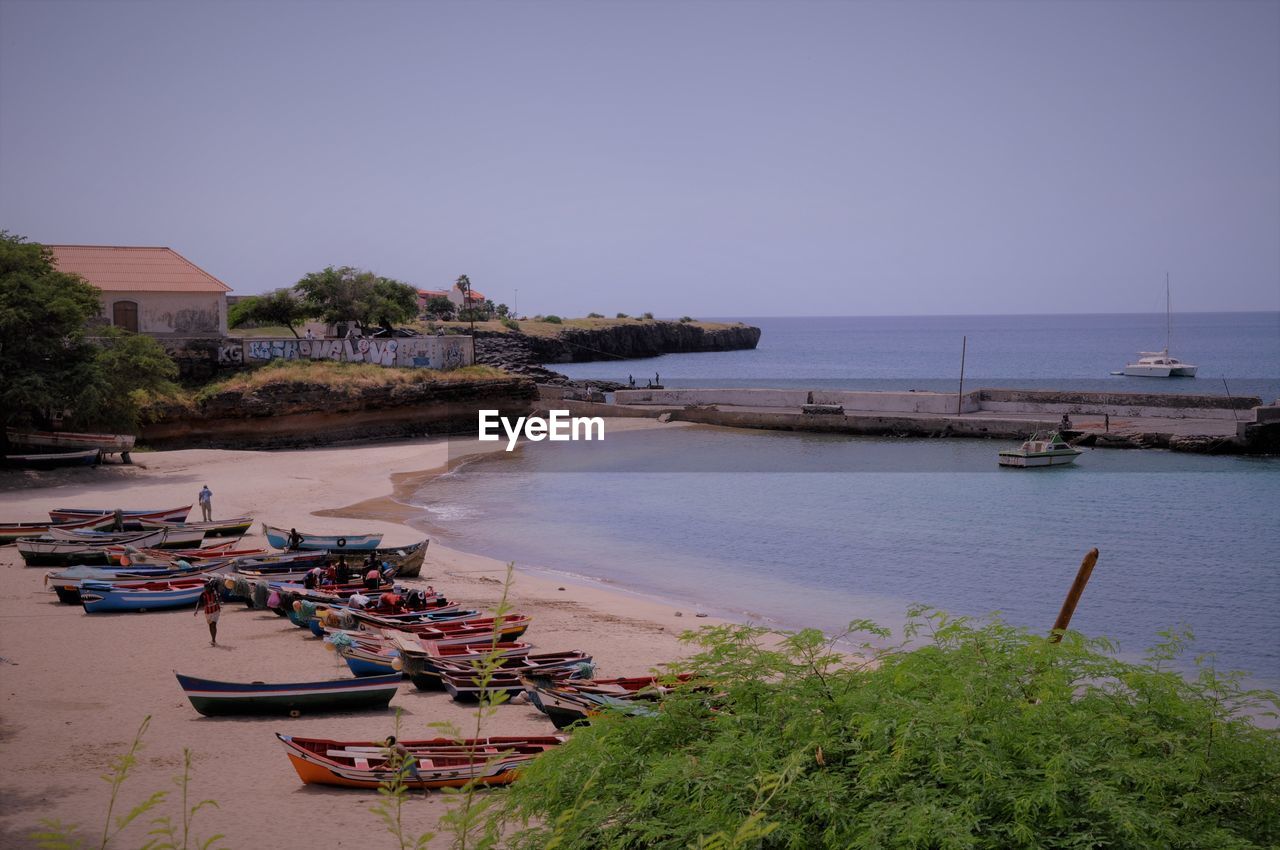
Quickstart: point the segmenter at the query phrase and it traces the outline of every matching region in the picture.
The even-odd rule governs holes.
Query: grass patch
[[[441,371],[415,367],[386,367],[374,364],[325,361],[283,361],[277,360],[254,370],[238,374],[205,386],[195,394],[196,401],[224,392],[249,393],[266,387],[290,384],[305,384],[325,387],[342,394],[350,394],[372,387],[434,383],[453,383],[501,379],[511,377],[502,370],[487,366],[471,366],[448,371]]]
[[[586,317],[588,318],[561,318],[560,324],[532,319],[521,319],[515,329],[506,326],[498,320],[479,322],[475,322],[476,330],[481,331],[505,333],[517,330],[530,336],[545,337],[553,337],[568,329],[600,330],[613,327],[655,324],[660,320],[636,318],[615,319]],[[697,321],[691,321],[682,323],[709,330],[718,330],[744,326],[743,323],[721,323]],[[471,323],[454,321],[448,322],[439,321],[432,324],[437,327],[454,329],[462,333],[467,333]],[[419,323],[413,326],[428,333],[425,323]]]

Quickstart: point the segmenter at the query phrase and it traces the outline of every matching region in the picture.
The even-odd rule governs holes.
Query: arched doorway
[[[112,323],[117,327],[136,333],[138,329],[138,304],[133,301],[123,300],[114,302]]]

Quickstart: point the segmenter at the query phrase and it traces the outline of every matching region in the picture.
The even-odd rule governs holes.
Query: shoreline
[[[324,822],[324,837],[336,847],[363,846],[381,827],[370,810],[379,795],[302,785],[272,735],[277,732],[345,739],[373,739],[391,733],[398,708],[407,734],[438,735],[427,724],[442,722],[471,727],[475,708],[403,683],[389,711],[278,718],[204,718],[192,710],[170,671],[229,681],[300,681],[351,676],[345,665],[313,636],[272,614],[232,603],[223,609],[218,647],[210,647],[204,622],[186,609],[142,614],[87,615],[77,607],[59,604],[41,585],[48,568],[26,568],[14,547],[4,547],[0,559],[11,592],[0,598],[0,657],[6,684],[0,703],[0,744],[10,767],[0,783],[0,846],[27,847],[42,817],[82,824],[89,834],[100,828],[110,789],[99,777],[126,750],[144,716],[152,717],[142,753],[120,799],[126,810],[153,791],[172,789],[184,747],[194,752],[192,792],[221,806],[196,818],[197,835],[223,832],[228,847],[284,846]],[[385,545],[402,545],[424,537],[401,518],[422,515],[394,498],[451,468],[447,441],[439,438],[351,447],[272,451],[198,450],[138,454],[138,469],[114,466],[73,475],[16,476],[36,484],[6,481],[0,489],[0,514],[15,520],[36,518],[52,507],[119,503],[124,507],[186,505],[204,483],[211,485],[215,517],[253,513],[256,523],[245,543],[261,540],[259,522],[289,525],[319,532],[349,530],[354,516],[365,529],[385,532]],[[690,653],[676,638],[682,631],[717,622],[714,618],[675,617],[671,606],[603,587],[578,584],[517,568],[509,594],[515,609],[534,618],[526,640],[545,650],[586,649],[602,676],[640,675]],[[419,579],[405,580],[410,586],[430,583],[467,606],[490,609],[502,593],[505,563],[432,542]],[[485,734],[550,734],[551,722],[529,705],[505,705],[485,725]],[[405,806],[410,831],[431,831],[451,804],[445,795],[433,794]],[[148,827],[136,824],[120,837],[121,846],[132,846]],[[651,422],[617,427],[673,427]]]

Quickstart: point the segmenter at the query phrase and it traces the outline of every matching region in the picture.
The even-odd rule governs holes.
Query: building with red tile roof
[[[102,316],[111,324],[128,330],[160,336],[179,337],[227,336],[226,295],[231,288],[169,247],[48,245],[57,270],[78,275],[102,292]]]

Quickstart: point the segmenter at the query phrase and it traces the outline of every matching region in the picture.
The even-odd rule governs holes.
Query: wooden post
[[[1060,642],[1063,634],[1068,628],[1075,610],[1098,559],[1100,551],[1096,548],[1092,548],[1086,555],[1083,560],[1052,629],[1051,644]]]
[[[962,355],[957,405],[957,415],[962,414],[963,380],[964,376],[965,358],[967,346],[967,335],[962,338]]]

